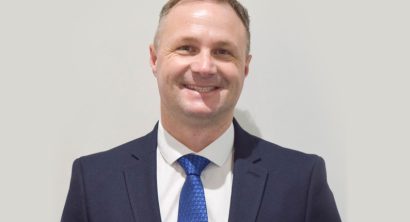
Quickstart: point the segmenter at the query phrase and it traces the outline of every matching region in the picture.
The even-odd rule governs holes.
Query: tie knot
[[[182,167],[187,175],[195,175],[200,176],[201,173],[204,168],[208,165],[210,161],[207,159],[203,157],[197,155],[191,154],[187,154],[189,155],[182,156],[182,157],[178,159],[178,162]]]

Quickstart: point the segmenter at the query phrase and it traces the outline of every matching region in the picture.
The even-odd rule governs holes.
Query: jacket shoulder
[[[155,129],[146,135],[136,139],[130,141],[108,150],[84,156],[77,159],[74,161],[80,164],[85,168],[97,171],[106,170],[124,169],[124,168],[134,164],[136,159],[137,159],[141,156],[147,155],[151,153],[156,151],[156,127]]]
[[[322,159],[319,155],[307,153],[291,148],[284,147],[279,145],[265,140],[260,138],[257,138],[260,140],[260,144],[258,147],[258,153],[259,151],[262,157],[269,159],[273,159],[277,161],[286,162],[290,164],[297,165],[301,165],[312,164],[318,161],[322,160]]]
[[[235,123],[235,143],[234,143],[236,159],[246,159],[255,161],[256,159],[260,159],[263,164],[268,168],[282,166],[286,166],[296,168],[312,166],[318,161],[323,160],[319,156],[302,152],[295,149],[287,148],[268,141],[251,134],[241,128],[238,123]]]

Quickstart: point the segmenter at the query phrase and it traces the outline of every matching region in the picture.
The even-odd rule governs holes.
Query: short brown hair
[[[225,2],[229,4],[234,10],[238,16],[241,20],[246,30],[247,38],[247,51],[249,54],[250,48],[250,22],[249,15],[247,10],[241,3],[236,0],[214,0],[212,1],[221,2]],[[183,0],[169,0],[162,8],[160,13],[159,22],[160,23],[163,17],[167,15],[173,7]],[[155,42],[157,41],[158,29],[157,32],[155,36]]]

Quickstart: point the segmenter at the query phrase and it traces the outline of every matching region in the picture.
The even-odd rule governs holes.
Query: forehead
[[[242,22],[230,4],[224,1],[217,1],[209,0],[211,1],[201,0],[183,0],[178,2],[175,6],[171,8],[167,15],[161,20],[169,20],[169,18],[178,17],[182,17],[189,14],[195,14],[198,16],[205,15],[206,12],[211,13],[214,15],[218,15],[222,14],[222,15],[226,16],[226,20],[236,20]],[[218,22],[223,22],[222,20]]]
[[[161,19],[158,32],[166,32],[166,37],[168,40],[171,36],[182,33],[189,34],[189,29],[190,31],[203,29],[203,31],[209,34],[217,35],[230,34],[230,38],[235,37],[241,38],[246,37],[246,30],[242,22],[232,7],[227,2],[209,1],[188,0],[180,2],[171,9],[168,14]]]

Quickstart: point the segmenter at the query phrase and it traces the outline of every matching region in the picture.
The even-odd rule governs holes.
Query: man
[[[251,57],[249,53],[250,45],[249,20],[246,9],[235,0],[171,0],[163,7],[154,43],[150,47],[150,59],[153,72],[157,80],[161,103],[161,119],[152,132],[145,136],[108,151],[80,158],[74,162],[70,188],[62,218],[63,222],[190,221],[229,221],[332,222],[340,221],[333,196],[327,184],[324,162],[320,157],[283,148],[251,135],[244,131],[233,118],[234,109],[240,95],[245,78],[248,74]],[[193,174],[191,169],[202,168]],[[204,163],[200,168],[196,162]]]

